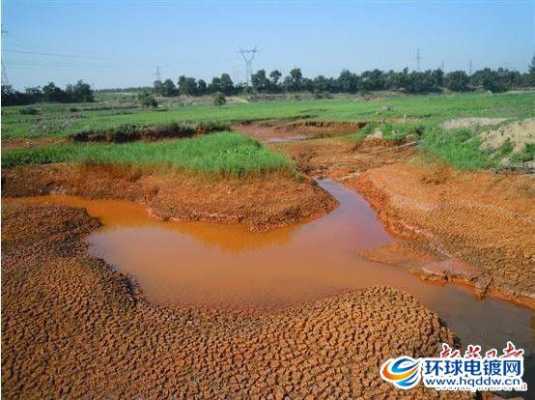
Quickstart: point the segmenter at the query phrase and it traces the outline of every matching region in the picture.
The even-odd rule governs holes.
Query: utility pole
[[[4,58],[2,55],[1,60],[1,84],[2,86],[6,86],[9,85],[9,79],[8,79],[6,66],[4,62]],[[2,29],[1,31],[2,37],[7,34],[7,31]],[[3,41],[2,43],[2,49],[3,47]]]
[[[256,46],[252,49],[240,49],[239,52],[241,55],[245,63],[246,77],[246,86],[250,88],[251,75],[252,77],[253,69],[252,64],[256,54],[258,51],[256,47]]]
[[[420,53],[420,49],[418,47],[416,54],[417,70],[419,73],[421,69],[420,67],[421,57]]]

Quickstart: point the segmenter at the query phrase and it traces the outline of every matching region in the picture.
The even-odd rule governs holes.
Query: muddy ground
[[[54,193],[61,193],[92,198],[109,198],[130,200],[140,202],[147,206],[155,217],[163,219],[228,223],[243,223],[253,231],[261,231],[308,220],[324,214],[336,207],[336,201],[309,179],[303,177],[299,178],[280,173],[276,173],[244,178],[211,178],[201,175],[167,171],[152,171],[144,169],[113,166],[57,164],[53,165],[27,166],[2,171],[3,196],[8,197],[33,196]]]
[[[394,289],[379,287],[344,294],[310,303],[264,313],[236,310],[232,312],[213,309],[159,307],[146,302],[140,290],[124,277],[98,260],[88,256],[84,236],[100,225],[83,210],[58,206],[29,206],[10,204],[3,208],[3,245],[2,264],[3,318],[2,395],[9,399],[24,398],[244,398],[330,398],[343,399],[356,398],[391,399],[468,398],[468,395],[439,393],[417,389],[406,392],[397,390],[380,379],[378,369],[385,358],[395,355],[431,356],[436,354],[441,342],[455,343],[453,335],[441,322],[437,315],[423,307],[411,296]]]
[[[438,316],[401,291],[384,287],[349,292],[311,302],[266,311],[175,306],[157,306],[146,301],[140,289],[131,281],[88,253],[84,237],[99,226],[84,210],[58,206],[32,206],[9,202],[2,209],[2,281],[3,301],[2,324],[2,394],[8,398],[152,398],[357,398],[386,399],[471,398],[466,394],[439,393],[416,389],[404,393],[379,379],[378,367],[386,358],[404,354],[416,357],[436,355],[441,342],[455,343],[455,338]],[[392,143],[376,138],[357,145],[333,134],[326,138],[269,144],[293,157],[306,176],[328,176],[360,191],[378,211],[378,215],[398,240],[388,247],[369,252],[368,258],[416,269],[420,275],[437,280],[457,280],[478,288],[480,293],[500,295],[532,307],[535,279],[534,185],[532,176],[456,172],[441,165],[418,162],[418,152],[411,143]],[[255,231],[313,218],[331,210],[336,204],[328,195],[308,180],[278,175],[252,181],[200,180],[198,176],[158,174],[133,169],[87,166],[48,165],[2,171],[3,196],[25,196],[60,192],[98,198],[119,198],[142,202],[161,218],[245,223]],[[264,127],[272,138],[279,134],[274,127]]]

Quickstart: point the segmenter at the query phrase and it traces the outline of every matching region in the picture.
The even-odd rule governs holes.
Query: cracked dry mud
[[[351,292],[305,304],[265,312],[236,310],[232,312],[198,307],[160,307],[146,302],[139,290],[124,277],[100,261],[89,256],[83,238],[99,225],[84,210],[59,206],[33,206],[10,204],[3,207],[2,289],[3,293],[2,334],[2,393],[7,399],[24,398],[216,398],[272,398],[395,399],[471,398],[469,394],[438,393],[419,388],[407,392],[396,390],[379,378],[378,367],[388,357],[404,354],[415,356],[436,356],[440,342],[454,343],[453,334],[442,324],[437,315],[420,305],[412,296],[391,288],[377,287]]]

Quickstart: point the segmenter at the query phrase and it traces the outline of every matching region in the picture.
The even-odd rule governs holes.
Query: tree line
[[[6,106],[15,105],[26,105],[41,102],[56,102],[63,103],[86,102],[94,102],[94,94],[90,85],[80,80],[75,84],[67,84],[64,90],[57,86],[52,82],[42,87],[36,87],[26,88],[23,92],[15,90],[9,85],[2,85],[1,89],[2,105]]]
[[[315,93],[364,93],[373,91],[386,90],[402,91],[409,93],[427,93],[440,92],[446,89],[457,92],[463,92],[482,89],[494,92],[502,92],[515,88],[521,88],[535,86],[535,55],[527,73],[501,68],[495,69],[485,68],[469,74],[461,70],[444,73],[441,69],[429,70],[421,72],[415,71],[409,71],[407,67],[401,71],[382,71],[378,69],[371,70],[358,74],[344,69],[337,78],[320,75],[312,79],[304,77],[300,68],[293,68],[284,79],[280,70],[273,70],[269,74],[263,69],[257,71],[251,75],[251,87],[241,84],[235,84],[228,73],[213,78],[209,84],[202,79],[197,80],[192,77],[180,76],[176,83],[170,79],[154,82],[153,89],[155,94],[168,97],[180,95],[194,96],[217,93],[222,93],[226,95],[241,94],[250,91],[257,93],[269,93],[298,92],[307,91]]]

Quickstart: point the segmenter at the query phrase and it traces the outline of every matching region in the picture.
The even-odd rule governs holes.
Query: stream
[[[369,205],[358,193],[330,180],[319,180],[319,185],[338,200],[340,206],[327,215],[308,223],[261,233],[251,233],[244,226],[196,222],[162,222],[149,217],[144,206],[127,201],[109,200],[90,200],[72,196],[54,195],[35,198],[35,202],[61,204],[86,208],[91,215],[100,219],[104,225],[87,238],[90,253],[103,259],[123,273],[132,276],[141,286],[148,300],[159,304],[224,304],[257,307],[290,304],[314,299],[346,290],[378,285],[392,286],[409,292],[427,307],[436,312],[461,339],[463,346],[480,343],[484,349],[495,347],[501,350],[509,339],[529,354],[535,354],[535,320],[533,311],[496,299],[478,299],[466,289],[449,285],[440,286],[423,282],[404,268],[371,262],[359,256],[357,251],[387,244],[393,241]],[[526,361],[525,380],[534,387],[535,370],[532,355]]]

